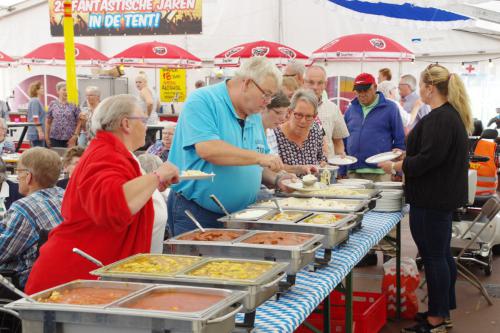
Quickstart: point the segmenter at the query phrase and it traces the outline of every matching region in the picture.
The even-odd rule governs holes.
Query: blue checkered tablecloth
[[[382,239],[402,218],[402,213],[386,213],[368,212],[364,217],[361,230],[351,234],[348,242],[334,250],[332,254],[332,260],[328,266],[312,272],[304,269],[297,274],[296,283],[292,288],[281,296],[278,301],[274,300],[269,300],[257,308],[254,332],[293,332],[344,278],[370,249]],[[237,321],[243,321],[243,314],[238,314]],[[319,250],[317,255],[323,256],[323,250]]]

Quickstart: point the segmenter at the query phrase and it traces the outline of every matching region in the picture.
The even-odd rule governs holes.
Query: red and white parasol
[[[43,45],[30,52],[20,59],[20,64],[31,65],[47,65],[64,66],[66,65],[65,58],[65,50],[63,42],[58,42],[56,43],[51,43]],[[93,48],[83,44],[75,43],[75,51],[76,65],[85,66],[95,66],[107,62],[109,58]]]
[[[409,50],[393,40],[383,36],[372,34],[354,34],[338,38],[326,44],[312,53],[311,58],[312,62],[325,61],[378,61],[376,62],[393,61],[407,62],[415,60],[414,54]]]
[[[194,68],[201,67],[201,59],[182,48],[175,45],[154,41],[135,45],[113,56],[109,63],[111,63],[127,65],[137,67],[164,67],[187,68]]]
[[[254,42],[238,45],[215,56],[214,61],[214,65],[221,67],[237,67],[241,65],[240,59],[249,58],[255,56],[263,56],[269,58],[279,66],[283,66],[293,60],[301,60],[305,61],[309,58],[304,54],[290,47],[278,43],[261,40]]]
[[[10,66],[13,62],[14,64],[15,60],[9,56],[2,52],[0,52],[0,67],[5,67]]]

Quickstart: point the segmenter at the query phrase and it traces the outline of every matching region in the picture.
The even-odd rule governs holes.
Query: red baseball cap
[[[370,88],[371,86],[372,85],[376,83],[374,76],[368,73],[361,73],[354,79],[354,83],[353,90],[358,91],[364,91]]]

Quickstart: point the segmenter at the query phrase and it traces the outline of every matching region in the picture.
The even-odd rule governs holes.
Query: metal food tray
[[[7,305],[6,308],[18,311],[22,320],[23,330],[32,333],[52,333],[69,331],[73,333],[125,333],[176,332],[194,332],[213,333],[232,332],[235,326],[235,316],[243,307],[236,303],[245,297],[247,292],[224,289],[205,288],[185,286],[147,285],[146,287],[132,295],[120,299],[103,308],[99,307],[70,305],[66,304],[64,308],[48,303],[33,303],[25,299],[21,299]],[[124,303],[151,291],[159,289],[173,289],[181,291],[192,291],[197,290],[226,296],[226,298],[203,311],[197,313],[147,310],[120,308],[119,305]],[[124,284],[119,282],[106,282],[92,281],[101,283],[117,285]]]
[[[228,241],[208,241],[188,240],[184,240],[178,239],[181,237],[187,235],[191,233],[196,233],[201,231],[197,229],[195,229],[169,239],[170,240],[176,239],[176,242],[195,242],[201,244],[205,244],[222,243],[224,244],[229,242],[230,243],[237,241],[240,239],[246,238],[249,234],[249,232],[245,232],[240,236],[232,240]],[[243,230],[241,229],[231,229],[209,228],[204,228],[205,231],[231,231],[240,232]],[[219,257],[227,257],[223,255]]]
[[[75,280],[40,292],[30,296],[34,299],[37,300],[41,298],[48,298],[55,291],[60,291],[68,289],[78,288],[83,287],[92,287],[96,288],[101,287],[106,288],[129,289],[131,293],[125,296],[126,297],[132,295],[146,288],[150,287],[152,286],[147,284],[141,283],[119,283],[110,281],[106,282],[91,280]],[[59,308],[64,309],[70,306],[76,306],[84,308],[104,308],[108,306],[115,301],[107,304],[97,305],[75,305],[64,303],[52,303],[38,302],[29,304],[45,304],[53,308]]]
[[[349,189],[360,193],[358,194],[345,195],[339,194],[327,194],[317,193],[322,191],[320,189],[316,192],[305,192],[295,191],[291,193],[287,193],[279,191],[276,192],[276,195],[280,197],[285,197],[308,198],[333,199],[354,199],[369,200],[377,197],[381,193],[382,189],[366,189]]]
[[[225,227],[235,229],[263,230],[308,233],[323,235],[324,237],[322,241],[323,248],[331,249],[348,240],[350,230],[355,227],[361,222],[357,215],[351,214],[332,213],[332,214],[344,216],[334,225],[305,224],[300,222],[317,215],[316,213],[309,212],[302,217],[292,222],[285,222],[266,220],[265,219],[256,221],[245,221],[229,219],[225,217],[219,219],[219,221],[223,223]],[[265,217],[270,217],[274,214],[270,214]],[[279,213],[279,211],[275,209],[275,213]]]
[[[150,283],[162,283],[180,285],[195,285],[203,287],[218,288],[224,288],[249,292],[242,301],[244,307],[243,312],[252,312],[260,305],[278,292],[279,286],[279,281],[285,276],[282,273],[288,265],[287,263],[280,263],[265,261],[252,260],[253,262],[260,263],[273,264],[273,267],[256,280],[245,281],[213,279],[201,277],[186,276],[181,274],[174,276],[168,276],[127,273],[111,273],[105,269],[107,266],[90,272],[90,274],[98,276],[104,280],[124,281]],[[229,258],[204,258],[201,262],[195,264],[184,270],[187,271],[194,267],[213,260],[250,261],[248,260]]]
[[[304,207],[296,206],[292,206],[290,207],[281,205],[282,209],[291,210],[296,210],[318,212],[322,212],[345,213],[353,213],[358,212],[362,210],[366,207],[370,207],[373,200],[366,200],[344,199],[322,199],[325,200],[332,200],[340,202],[351,206],[351,208],[347,208],[339,207],[338,208],[332,207],[328,207],[308,206]],[[258,202],[250,206],[253,207],[261,207],[265,208],[270,207],[275,204],[270,202],[268,207],[267,203],[263,205],[264,202]],[[278,202],[279,203],[287,198],[277,198]],[[306,198],[302,198],[306,200]]]
[[[223,222],[235,221],[238,222],[276,222],[270,219],[281,212],[276,209],[269,209],[269,211],[259,219],[237,219],[233,217],[233,214],[224,216],[218,219],[218,221]],[[286,209],[282,211],[285,213],[288,212],[298,213],[302,213],[300,216],[290,221],[285,222],[285,221],[279,223],[295,223],[311,215],[313,213],[310,211],[304,211],[290,210]],[[239,227],[227,227],[230,229],[242,229]],[[258,227],[254,229],[259,229]]]
[[[321,235],[311,234],[311,238],[302,244],[290,246],[259,244],[250,244],[241,242],[259,232],[271,232],[269,231],[249,231],[246,235],[230,242],[205,242],[178,240],[181,235],[167,240],[164,243],[168,250],[173,253],[189,255],[200,255],[214,257],[229,257],[246,259],[267,260],[290,263],[286,270],[287,274],[294,275],[303,268],[309,264],[314,262],[315,257],[315,253],[322,245],[321,241],[325,237]]]
[[[140,276],[144,275],[148,276],[152,275],[165,276],[173,276],[183,271],[187,268],[197,263],[204,259],[197,256],[192,256],[169,254],[161,254],[145,253],[141,253],[123,259],[95,270],[94,272],[98,271],[104,273],[111,275],[118,274],[131,274]],[[116,267],[130,261],[132,261],[144,257],[169,257],[186,258],[190,258],[196,261],[184,267],[175,272],[170,273],[160,272],[127,272],[113,271]]]
[[[250,220],[255,221],[253,220],[258,220],[269,214],[273,209],[271,208],[260,208],[255,207],[257,208],[248,208],[232,213],[225,217],[237,220]],[[266,210],[266,212],[260,215],[253,218],[247,218],[237,217],[238,214],[241,214],[245,212],[251,211],[255,211],[257,210]]]

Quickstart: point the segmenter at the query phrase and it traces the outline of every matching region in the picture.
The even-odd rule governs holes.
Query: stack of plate
[[[402,210],[403,202],[403,190],[393,189],[384,189],[380,194],[381,198],[377,200],[376,205],[373,210],[381,212],[393,212]]]
[[[346,179],[342,179],[338,180],[338,183],[348,185],[355,185],[359,186],[360,185],[364,187],[369,189],[374,187],[373,181],[372,180],[362,179],[352,178],[348,178]]]
[[[386,181],[384,182],[375,182],[374,184],[374,188],[379,189],[385,190],[386,189],[401,189],[403,188],[403,184],[402,182]]]

